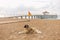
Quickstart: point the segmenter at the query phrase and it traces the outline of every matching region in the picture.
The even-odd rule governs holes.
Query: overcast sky
[[[42,14],[42,12],[46,10],[52,14],[55,14],[60,15],[60,0],[0,0],[0,15],[1,17],[6,16],[16,16],[23,15],[27,15],[28,10],[31,10],[29,11],[33,14],[32,15],[38,14]]]

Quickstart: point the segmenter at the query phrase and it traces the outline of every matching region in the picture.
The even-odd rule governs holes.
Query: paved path
[[[0,19],[0,24],[10,23],[21,22],[28,22],[30,20],[26,19]]]

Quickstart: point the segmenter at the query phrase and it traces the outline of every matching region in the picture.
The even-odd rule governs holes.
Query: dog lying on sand
[[[24,34],[22,33],[29,34],[37,33],[41,34],[42,32],[32,27],[29,27],[29,25],[25,25],[24,28],[25,30],[21,32],[18,32],[18,34]]]

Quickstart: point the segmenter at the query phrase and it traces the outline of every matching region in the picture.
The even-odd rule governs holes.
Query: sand
[[[5,19],[0,19],[0,40],[60,40],[60,20],[51,20],[37,19],[31,19],[30,21],[26,19],[15,19],[5,18],[7,19],[3,18]],[[24,30],[24,28],[23,28],[25,24],[27,24],[31,27],[33,27],[37,29],[43,33],[40,34],[18,34],[18,32],[20,32]],[[15,23],[15,21],[16,21],[16,22]]]

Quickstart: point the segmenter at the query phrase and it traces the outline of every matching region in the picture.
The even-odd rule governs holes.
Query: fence
[[[25,15],[23,16],[17,16],[19,17],[15,16],[14,18],[26,19],[56,19],[57,17],[57,15],[35,15],[29,16]]]

